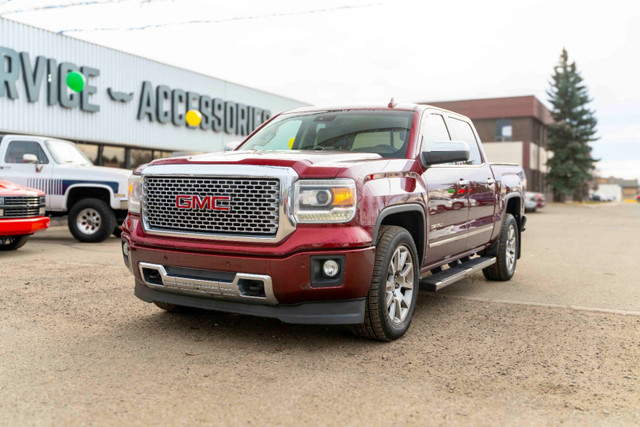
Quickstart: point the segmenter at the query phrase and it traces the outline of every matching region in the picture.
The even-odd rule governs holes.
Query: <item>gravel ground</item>
[[[357,340],[340,327],[286,325],[274,320],[202,311],[184,315],[167,314],[134,298],[132,279],[122,263],[117,238],[93,245],[76,243],[63,227],[53,227],[16,252],[0,254],[0,414],[0,425],[206,424],[336,424],[529,425],[640,425],[640,316],[633,314],[638,265],[615,267],[614,271],[629,288],[629,293],[599,300],[594,309],[627,310],[627,315],[561,307],[575,303],[589,307],[594,287],[609,288],[611,276],[597,275],[589,288],[581,288],[576,273],[563,273],[569,286],[588,295],[562,299],[563,292],[533,302],[562,306],[530,306],[531,295],[525,284],[553,281],[560,272],[552,267],[537,271],[526,263],[551,263],[555,253],[543,248],[564,244],[571,249],[566,263],[581,262],[580,251],[572,249],[564,234],[543,240],[531,238],[527,249],[534,259],[524,255],[506,304],[478,290],[482,275],[473,275],[463,293],[458,285],[444,293],[420,295],[413,325],[404,339],[387,344]],[[619,213],[621,228],[606,231],[614,240],[628,223],[639,229],[640,211],[627,204],[592,209],[588,206],[549,206],[543,221],[532,218],[525,239],[568,217],[576,217],[586,236],[602,234],[592,217],[603,217],[607,208]],[[639,240],[624,241],[625,251],[640,254]]]

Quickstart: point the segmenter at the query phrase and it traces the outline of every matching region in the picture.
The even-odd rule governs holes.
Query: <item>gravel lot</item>
[[[548,206],[543,212],[530,215],[517,275],[510,283],[489,283],[479,273],[436,294],[421,292],[412,327],[404,339],[386,344],[355,339],[343,328],[289,325],[273,320],[209,312],[176,315],[166,313],[133,297],[133,282],[121,259],[118,238],[98,244],[77,244],[64,227],[55,227],[35,237],[18,252],[0,254],[0,425],[201,424],[400,424],[639,425],[640,415],[640,204]]]

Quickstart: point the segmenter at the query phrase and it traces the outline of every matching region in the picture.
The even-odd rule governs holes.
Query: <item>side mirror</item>
[[[440,142],[435,142],[429,151],[423,151],[420,156],[422,164],[426,167],[431,165],[463,161],[468,161],[470,153],[468,143],[461,141],[442,141]]]
[[[23,163],[32,164],[38,164],[39,162],[37,157],[35,154],[27,153],[28,154],[24,154],[22,159]]]

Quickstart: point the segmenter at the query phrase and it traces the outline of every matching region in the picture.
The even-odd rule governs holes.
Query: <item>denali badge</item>
[[[217,202],[221,200],[229,201],[231,197],[225,196],[209,196],[187,195],[176,195],[176,208],[187,209],[230,211],[230,207],[224,207],[218,206]]]

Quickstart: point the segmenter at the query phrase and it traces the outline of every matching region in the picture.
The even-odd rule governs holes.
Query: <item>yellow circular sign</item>
[[[202,118],[202,116],[200,112],[196,110],[189,110],[186,114],[185,118],[188,125],[193,126],[191,127],[196,127],[200,125]]]

